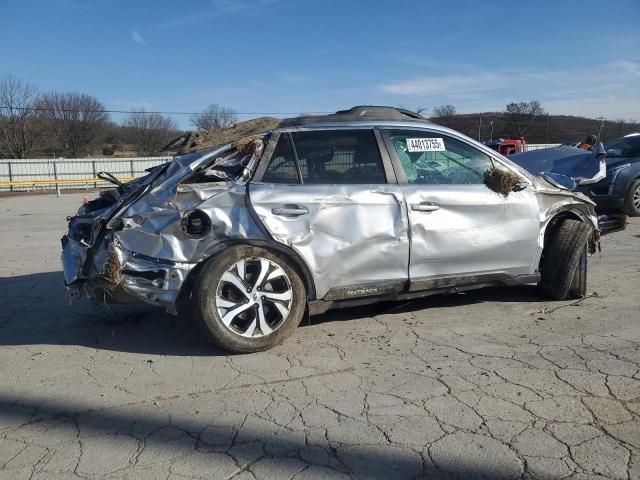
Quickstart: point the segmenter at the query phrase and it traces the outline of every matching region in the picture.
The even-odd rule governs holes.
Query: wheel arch
[[[567,219],[571,219],[578,220],[584,223],[588,223],[588,220],[574,210],[572,209],[565,209],[557,212],[547,221],[545,227],[544,232],[543,249],[546,248],[550,240],[553,236],[562,222]]]
[[[589,215],[579,209],[575,208],[571,205],[567,205],[551,214],[549,219],[545,222],[544,227],[541,233],[541,245],[540,256],[537,263],[539,271],[548,246],[551,240],[554,236],[558,228],[564,220],[571,219],[580,221],[585,224],[590,225],[594,232],[598,227],[593,225]],[[589,242],[589,249],[590,253],[594,253],[597,242],[595,235],[591,235]]]
[[[187,301],[191,293],[194,282],[203,266],[211,259],[221,254],[228,248],[243,245],[263,248],[270,251],[275,252],[285,257],[300,276],[305,287],[307,295],[307,301],[311,301],[316,299],[315,283],[311,274],[307,266],[299,254],[289,247],[271,240],[254,239],[250,240],[231,240],[218,243],[215,247],[204,256],[200,260],[195,267],[191,270],[183,283],[176,303]]]

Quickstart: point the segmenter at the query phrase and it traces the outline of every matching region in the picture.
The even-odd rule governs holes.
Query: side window
[[[624,138],[614,142],[606,148],[608,158],[627,158],[640,156],[640,137],[631,137],[629,138]]]
[[[373,130],[334,130],[325,131],[296,132],[292,134],[293,140],[300,165],[303,184],[372,184],[387,183],[380,154]]]
[[[472,146],[451,137],[434,132],[408,131],[389,131],[390,138],[407,178],[408,184],[484,184],[484,172],[493,166],[490,156]]]
[[[296,165],[288,134],[281,134],[262,179],[263,182],[274,183],[298,184],[299,180]]]

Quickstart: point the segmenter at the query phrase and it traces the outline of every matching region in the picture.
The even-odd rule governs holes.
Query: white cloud
[[[141,45],[146,46],[147,44],[145,40],[139,31],[135,30],[131,32],[131,39],[136,43]]]
[[[156,25],[162,28],[176,28],[227,15],[250,11],[257,8],[275,3],[281,0],[211,0],[212,8],[206,11],[180,17],[170,21]]]
[[[619,60],[582,69],[574,68],[551,70],[526,69],[505,71],[490,71],[478,69],[474,73],[421,77],[378,85],[378,90],[394,97],[402,97],[406,101],[409,96],[422,103],[434,105],[452,103],[461,111],[474,109],[482,105],[496,105],[501,110],[507,102],[537,99],[552,113],[594,116],[605,116],[611,118],[640,118],[640,63],[628,60]]]
[[[464,75],[457,75],[422,78],[383,85],[381,87],[384,92],[399,95],[427,96],[434,95],[450,95],[464,93],[494,90],[505,85],[505,77],[491,72],[481,72],[476,74]]]

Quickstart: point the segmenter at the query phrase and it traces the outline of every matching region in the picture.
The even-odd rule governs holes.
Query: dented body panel
[[[63,238],[62,260],[70,299],[88,296],[102,302],[138,300],[163,307],[174,314],[180,297],[186,294],[197,267],[232,244],[257,245],[277,251],[290,259],[305,280],[309,301],[332,301],[434,291],[444,287],[467,289],[474,285],[527,283],[536,282],[547,227],[557,215],[569,215],[590,224],[595,233],[598,227],[592,201],[579,194],[559,188],[523,170],[494,151],[451,130],[430,124],[424,127],[429,136],[440,131],[470,144],[522,178],[522,188],[505,198],[482,185],[409,185],[397,180],[397,170],[377,133],[376,137],[387,177],[386,184],[279,184],[260,181],[280,136],[299,131],[343,129],[375,129],[384,126],[419,128],[414,122],[355,121],[351,122],[291,125],[285,123],[278,130],[206,151],[180,156],[146,176],[82,207],[69,223],[69,231]],[[437,205],[434,209],[413,208],[421,203]]]
[[[317,297],[322,299],[331,289],[380,282],[403,282],[408,280],[407,265],[409,258],[409,243],[406,210],[400,189],[397,185],[280,185],[255,183],[250,186],[250,199],[259,217],[275,241],[291,246],[305,260],[314,278]],[[304,206],[309,213],[295,215],[278,214],[278,209],[287,206]]]
[[[454,277],[482,274],[501,274],[506,278],[530,274],[535,271],[534,262],[539,255],[538,233],[540,228],[536,196],[531,189],[511,193],[507,199],[489,190],[483,185],[434,185],[427,189],[414,185],[406,185],[401,187],[409,207],[409,217],[411,228],[411,251],[410,274],[413,283],[440,277]],[[432,205],[437,206],[437,210],[421,209]]]

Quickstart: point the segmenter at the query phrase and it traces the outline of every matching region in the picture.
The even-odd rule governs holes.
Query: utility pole
[[[482,113],[480,113],[479,116],[478,133],[478,140],[480,143],[481,139],[481,133],[482,117]]]
[[[600,122],[598,136],[599,141],[601,137],[601,133],[603,129],[604,125],[604,117],[601,116],[597,118]]]
[[[545,143],[549,144],[549,113],[547,113],[546,117],[546,121],[545,138]]]
[[[490,121],[490,138],[491,142],[493,140],[494,122],[493,117]]]

